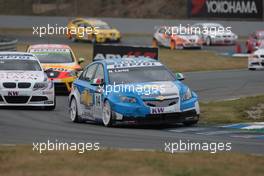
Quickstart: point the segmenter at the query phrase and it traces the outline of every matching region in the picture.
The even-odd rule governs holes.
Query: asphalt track
[[[225,129],[218,126],[206,126],[200,125],[193,127],[183,127],[179,125],[171,126],[149,127],[131,127],[106,128],[101,125],[91,123],[85,124],[75,124],[70,121],[67,105],[67,96],[57,96],[57,107],[55,111],[47,111],[27,109],[0,109],[0,144],[31,144],[34,142],[47,142],[47,140],[63,142],[99,142],[101,147],[140,149],[146,149],[165,150],[165,142],[179,142],[181,140],[187,142],[228,142],[232,142],[232,151],[259,154],[264,154],[264,145],[263,141],[264,137],[263,133],[250,133],[243,131]],[[187,78],[185,82],[198,93],[202,101],[214,100],[218,100],[240,96],[253,95],[264,92],[264,84],[263,80],[264,72],[259,71],[253,72],[245,70],[233,70],[235,71],[215,72],[208,72],[186,73]]]
[[[67,45],[73,44],[73,42],[65,38],[65,36],[59,35],[47,35],[40,38],[39,36],[35,35],[29,35],[13,34],[9,34],[9,37],[14,38],[18,40],[18,42],[26,44],[44,44],[48,43],[65,44],[69,44]],[[120,44],[127,45],[128,45],[151,46],[152,40],[152,39],[151,35],[132,34],[128,35],[123,35],[122,39]],[[233,53],[235,50],[235,46],[231,45],[233,46],[215,45],[217,46],[205,46],[204,45],[203,50],[214,51],[212,52],[223,53]],[[242,48],[242,51],[245,51],[245,45],[243,41],[239,41]],[[77,42],[84,45],[88,45],[91,43],[87,42]]]
[[[156,27],[164,25],[180,25],[184,26],[191,25],[195,23],[206,22],[218,23],[222,24],[226,27],[232,27],[232,31],[241,36],[247,36],[254,31],[258,30],[263,29],[264,26],[263,21],[243,21],[243,19],[239,19],[239,21],[230,21],[224,20],[226,21],[216,20],[194,20],[186,19],[188,20],[170,19],[153,19],[119,18],[99,18],[107,22],[118,29],[124,33],[131,33],[152,34]],[[18,28],[22,29],[36,27],[47,26],[48,23],[51,26],[65,26],[69,20],[73,19],[73,17],[63,17],[41,16],[16,16],[0,15],[0,21],[3,21],[0,24],[0,28]]]
[[[100,125],[90,123],[86,124],[75,124],[70,121],[67,106],[67,96],[57,96],[57,106],[56,110],[52,112],[39,110],[25,109],[0,109],[0,144],[31,144],[34,142],[45,142],[49,139],[55,141],[56,139],[62,142],[99,142],[101,147],[141,149],[149,149],[164,150],[165,146],[164,142],[177,142],[181,141],[202,142],[232,142],[232,151],[259,154],[264,154],[263,133],[252,133],[222,128],[218,126],[208,126],[200,125],[193,127],[183,127],[179,125],[172,126],[150,127],[132,127],[106,128]],[[264,72],[260,71],[236,70],[230,70],[228,71],[200,72],[192,73],[185,73],[186,79],[184,82],[197,92],[202,101],[213,101],[227,99],[231,99],[246,96],[263,94],[264,90],[264,81],[263,83]],[[62,37],[46,37],[41,39],[38,37],[14,35],[13,37],[18,38],[19,42],[31,44],[32,43],[61,43],[70,44],[71,42]],[[151,36],[126,36],[122,42],[125,44],[148,45],[151,43]],[[217,46],[218,47],[205,47],[206,50],[211,50],[219,52],[229,52],[233,48]],[[146,26],[146,28],[153,29],[152,23]],[[241,34],[248,34],[249,31],[242,31]],[[237,29],[242,29],[238,24]]]

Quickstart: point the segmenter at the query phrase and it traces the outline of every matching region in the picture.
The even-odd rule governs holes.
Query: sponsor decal
[[[155,108],[151,108],[151,114],[159,114],[164,113],[164,107],[159,107]]]
[[[95,100],[95,101],[94,105],[98,107],[101,107],[101,94],[96,93],[94,94]]]
[[[20,80],[18,79],[31,80],[36,80],[41,76],[38,74],[33,73],[19,72],[15,73],[9,72],[5,73],[0,73],[0,79],[15,79]]]
[[[93,60],[112,59],[122,59],[127,58],[136,59],[146,57],[153,59],[158,60],[158,48],[146,47],[133,46],[129,46],[109,45],[102,45],[96,44],[98,45],[94,45],[93,54]]]
[[[164,96],[159,96],[155,98],[158,100],[162,101],[166,98]]]
[[[17,91],[9,91],[8,94],[8,96],[19,96],[19,92]]]
[[[80,100],[81,104],[82,104],[88,107],[89,106],[91,106],[93,102],[93,99],[90,93],[86,90],[84,90],[81,94],[81,99]]]
[[[66,71],[64,72],[74,70],[74,67],[73,66],[61,65],[48,64],[44,64],[42,65],[45,70],[61,71]]]
[[[40,52],[44,54],[45,54],[45,51],[47,55],[49,52],[70,52],[70,49],[56,48],[38,48],[36,49],[31,49],[30,51],[31,53],[38,52],[36,53]]]
[[[132,61],[121,62],[116,64],[110,65],[107,66],[107,69],[112,69],[125,68],[140,67],[158,66],[162,66],[163,65],[159,62],[144,62],[146,61],[139,62],[131,60]],[[114,72],[118,72],[120,71],[114,70],[111,71]],[[122,70],[119,72],[128,72],[126,71],[122,71]]]
[[[262,19],[263,17],[263,1],[261,0],[246,0],[248,1],[242,0],[189,0],[189,16],[192,17],[204,17],[209,18],[207,17],[228,18],[249,18]]]

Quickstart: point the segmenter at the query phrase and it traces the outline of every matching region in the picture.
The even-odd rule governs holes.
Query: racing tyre
[[[255,68],[249,68],[250,71],[255,71],[257,69]]]
[[[78,38],[77,40],[76,36],[72,35],[71,37],[71,41],[74,42],[78,42]]]
[[[78,113],[77,102],[75,98],[72,98],[70,102],[70,117],[72,121],[72,122],[79,123],[83,122],[82,118],[78,116]]]
[[[56,106],[56,96],[54,99],[54,105],[52,106],[47,106],[43,108],[46,110],[51,111],[55,110]]]
[[[205,41],[206,45],[209,46],[213,43],[211,43],[211,38],[209,37],[207,37]]]
[[[113,123],[112,116],[112,112],[111,107],[109,101],[106,100],[104,103],[103,108],[103,122],[104,126],[109,127],[111,127]]]

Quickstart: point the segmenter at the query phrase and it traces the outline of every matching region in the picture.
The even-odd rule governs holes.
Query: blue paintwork
[[[108,100],[110,103],[112,110],[123,115],[123,116],[136,117],[142,117],[142,118],[146,117],[146,115],[150,114],[150,107],[146,106],[141,98],[142,94],[135,92],[123,91],[125,92],[114,92],[106,93],[106,91],[105,90],[102,94],[102,101]],[[192,91],[192,98],[186,101],[183,101],[182,98],[188,88],[187,86],[180,81],[176,80],[171,83],[174,83],[178,89],[179,90],[180,98],[180,111],[184,111],[188,109],[195,109],[195,103],[198,102],[198,97],[196,93]],[[106,85],[110,86],[109,84],[107,67],[108,65],[119,64],[124,62],[124,59],[111,59],[107,60],[102,60],[93,62],[92,64],[98,63],[102,64],[104,68],[105,84]],[[95,91],[95,86],[91,86],[89,82],[76,79],[73,84],[78,90],[80,94],[86,89],[92,89],[92,91]],[[120,100],[120,96],[123,96],[132,97],[136,99],[136,103],[129,103],[123,102]],[[147,58],[136,59],[135,63],[140,62],[157,62],[157,60],[155,60]],[[152,83],[139,83],[141,84],[136,84],[138,85],[150,84]],[[154,93],[159,94],[159,92],[151,92],[151,95],[156,94]],[[88,68],[91,64],[87,66]],[[132,85],[136,86],[135,85],[135,84],[131,84]]]

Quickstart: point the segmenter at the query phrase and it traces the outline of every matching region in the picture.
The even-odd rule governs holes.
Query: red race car
[[[257,31],[251,34],[248,39],[246,43],[247,52],[250,53],[251,53],[259,48],[259,47],[264,40],[264,30],[261,30]]]

